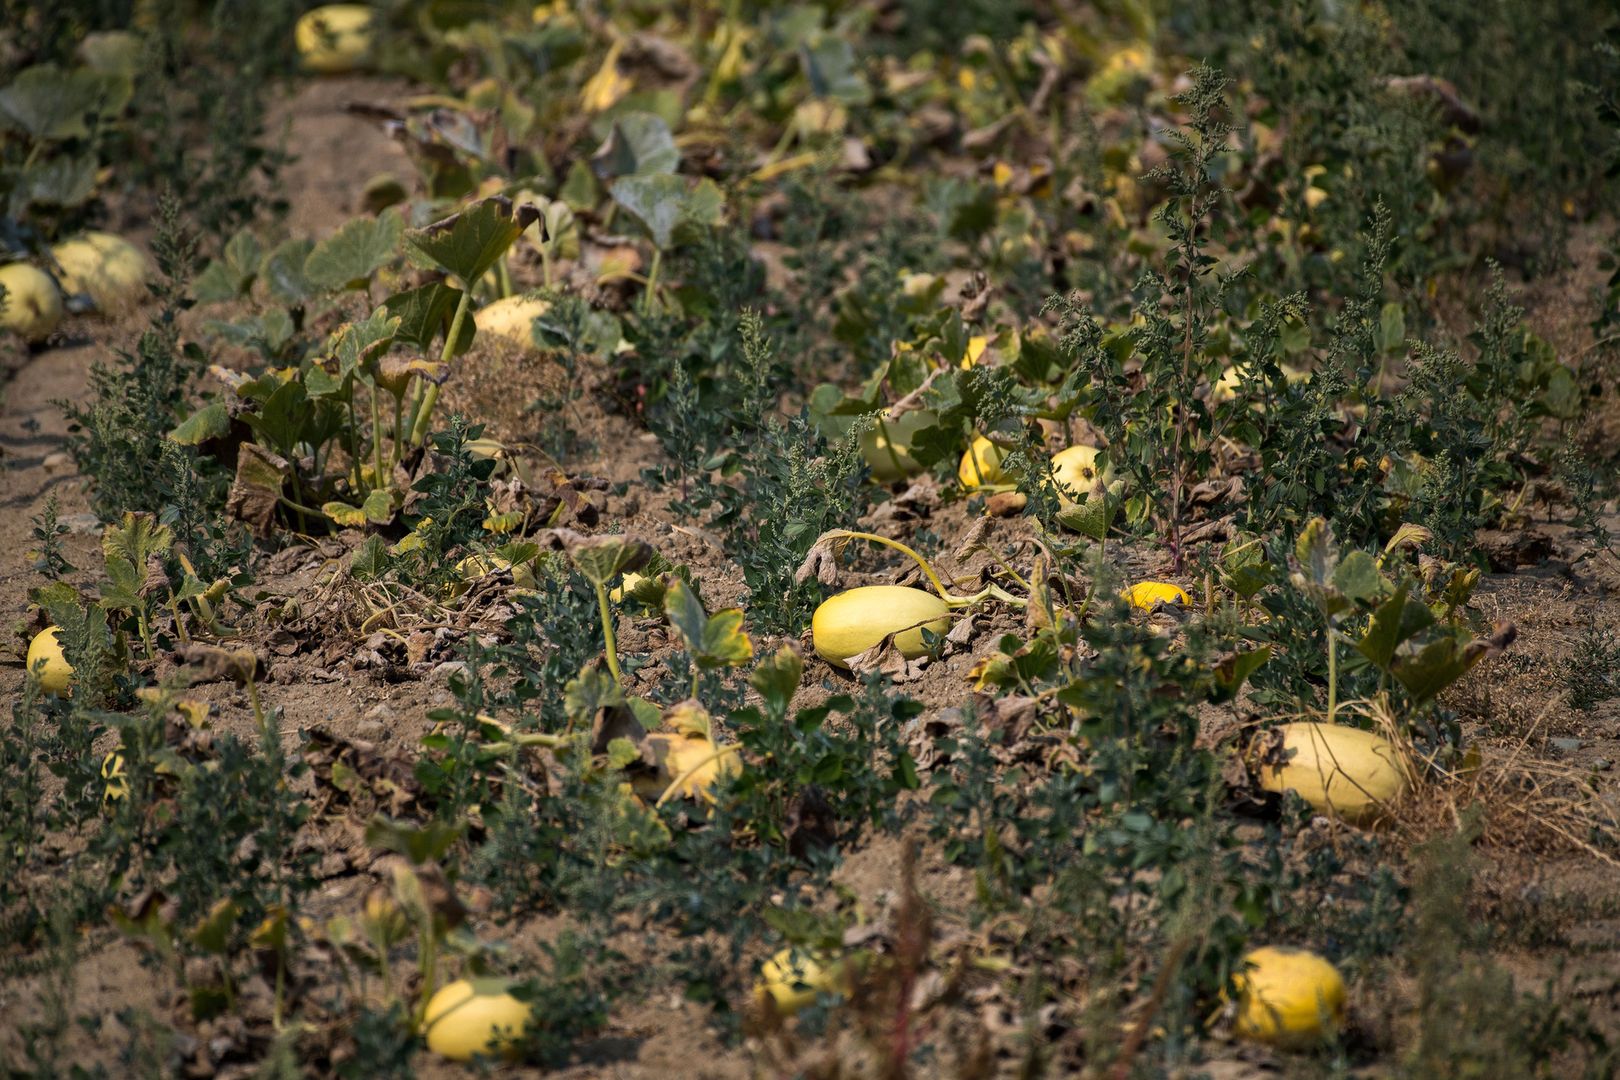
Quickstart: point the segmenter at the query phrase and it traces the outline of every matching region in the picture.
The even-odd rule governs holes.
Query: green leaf
[[[866,104],[871,98],[870,88],[857,68],[853,48],[848,41],[840,37],[825,35],[811,43],[800,44],[800,60],[811,89],[816,96],[831,99],[852,105]]]
[[[367,845],[405,856],[414,866],[437,861],[445,855],[461,834],[461,827],[441,821],[433,821],[420,826],[395,821],[381,815],[375,815],[367,825],[365,837]]]
[[[361,217],[349,220],[335,233],[315,246],[304,261],[304,275],[315,288],[331,290],[364,288],[372,275],[395,257],[404,228],[403,216],[397,208],[390,208],[377,218]]]
[[[679,166],[680,154],[668,125],[660,116],[645,112],[627,112],[615,118],[608,136],[591,158],[591,168],[595,175],[605,181],[623,177],[673,174]]]
[[[138,567],[143,567],[152,556],[165,554],[172,548],[173,534],[169,526],[160,523],[154,514],[143,512],[126,511],[120,524],[108,527],[102,538],[103,553],[108,557],[122,556]]]
[[[352,576],[361,581],[377,580],[389,570],[390,562],[386,543],[381,536],[375,534],[370,536],[354,551],[349,564],[349,570]]]
[[[610,674],[599,669],[587,667],[564,686],[564,704],[565,714],[574,726],[588,730],[601,709],[625,704],[625,694]]]
[[[723,197],[713,182],[705,179],[690,188],[684,178],[668,174],[625,177],[612,184],[611,195],[622,207],[640,221],[659,249],[668,250],[674,241],[677,228],[683,225],[697,227],[712,225],[719,220],[723,209]]]
[[[1056,518],[1063,526],[1099,542],[1104,542],[1120,507],[1118,499],[1104,493],[1093,493],[1085,496],[1082,501],[1071,507],[1058,512]]]
[[[357,369],[367,367],[391,346],[403,321],[398,315],[392,315],[385,306],[375,310],[367,319],[345,325],[335,332],[328,341],[327,350],[338,362],[339,376],[348,376]]]
[[[100,587],[101,607],[108,611],[139,611],[145,609],[145,604],[140,594],[145,576],[135,565],[121,555],[110,555],[105,558],[106,579]]]
[[[1213,669],[1217,691],[1213,698],[1217,703],[1232,700],[1251,675],[1270,659],[1272,647],[1268,645],[1251,651],[1231,654],[1218,661]]]
[[[86,202],[94,192],[99,161],[93,152],[80,155],[62,155],[43,162],[37,162],[22,174],[12,199],[13,205],[21,209],[26,205],[70,208],[79,206]]]
[[[1381,311],[1376,343],[1379,350],[1385,353],[1397,352],[1405,342],[1406,328],[1402,305],[1396,301],[1390,301],[1384,305]]]
[[[220,257],[210,262],[194,283],[193,292],[200,302],[214,302],[235,299],[246,295],[256,279],[263,262],[263,250],[257,238],[249,229],[241,229],[228,241]]]
[[[1469,650],[1454,637],[1447,635],[1431,642],[1414,656],[1399,658],[1393,665],[1393,673],[1418,705],[1430,701],[1467,672],[1484,653],[1477,650]]]
[[[662,720],[662,711],[655,703],[640,697],[632,697],[627,700],[627,707],[645,731],[651,731],[657,728]]]
[[[576,211],[592,210],[600,199],[600,187],[594,174],[584,161],[575,160],[570,168],[566,178],[559,192],[559,198]]]
[[[621,771],[641,759],[640,749],[631,739],[623,737],[611,739],[607,746],[607,768],[616,771]]]
[[[406,250],[427,266],[439,268],[470,286],[482,278],[526,229],[539,219],[539,210],[528,203],[515,208],[508,197],[495,196],[420,230],[406,232]]]
[[[431,351],[434,339],[448,334],[462,292],[442,282],[435,282],[387,297],[382,306],[391,315],[400,319],[395,338],[400,342],[424,351]],[[476,331],[475,320],[470,310],[463,322],[452,354],[459,355],[471,347]]]
[[[242,414],[242,418],[254,431],[256,435],[285,454],[290,454],[301,439],[312,411],[308,406],[309,395],[301,382],[292,380],[282,384],[263,401],[257,413],[247,412]]]
[[[707,624],[708,616],[695,592],[681,578],[676,578],[669,583],[664,600],[664,612],[667,620],[689,653],[695,654],[700,649]]]
[[[1295,555],[1307,584],[1320,592],[1327,590],[1337,563],[1337,555],[1329,525],[1323,518],[1317,517],[1310,520],[1296,541]]]
[[[37,140],[54,141],[88,137],[92,132],[87,119],[92,116],[109,117],[122,111],[133,95],[133,83],[127,74],[95,72],[85,67],[66,72],[55,64],[42,64],[25,69],[0,92],[0,125],[22,132]]]
[[[1351,552],[1341,560],[1333,572],[1332,581],[1335,590],[1349,600],[1357,603],[1375,600],[1386,591],[1388,584],[1380,572],[1375,557],[1364,551],[1356,550]]]
[[[1374,611],[1366,632],[1355,644],[1356,649],[1383,672],[1389,670],[1397,650],[1401,645],[1435,622],[1433,614],[1426,604],[1409,600],[1410,583],[1404,582]]]
[[[701,647],[700,666],[715,667],[737,667],[752,659],[754,654],[753,643],[744,630],[746,615],[742,609],[734,607],[720,610],[709,617]]]
[[[396,510],[396,493],[392,488],[381,487],[371,491],[362,505],[362,509],[366,520],[374,524],[383,525],[392,521]]]
[[[266,256],[260,270],[260,277],[264,280],[272,298],[285,305],[300,305],[316,292],[316,287],[307,276],[305,266],[314,245],[308,238],[286,240]]]
[[[771,715],[779,719],[785,715],[800,684],[804,668],[803,657],[791,643],[784,643],[773,655],[761,660],[750,676],[750,685],[761,694]]]
[[[640,569],[651,559],[654,553],[652,548],[644,542],[622,535],[607,535],[586,537],[575,534],[565,539],[566,550],[571,560],[584,576],[595,585],[604,586],[619,574]]]
[[[171,440],[182,445],[196,446],[226,435],[230,428],[229,410],[225,402],[214,402],[199,409],[168,433]]]
[[[225,954],[229,945],[230,933],[243,912],[233,900],[226,898],[215,903],[188,935],[192,943],[204,952],[212,955],[221,956]]]
[[[681,577],[673,577],[665,593],[664,610],[670,624],[695,662],[703,669],[737,666],[752,658],[753,652],[752,642],[743,631],[745,615],[741,609],[730,608],[709,616],[694,592]]]

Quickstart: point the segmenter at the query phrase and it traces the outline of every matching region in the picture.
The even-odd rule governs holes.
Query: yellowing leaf
[[[618,63],[623,47],[623,40],[616,40],[611,45],[601,67],[586,83],[581,92],[581,103],[585,110],[592,113],[603,112],[617,104],[631,89],[632,81],[618,72]]]

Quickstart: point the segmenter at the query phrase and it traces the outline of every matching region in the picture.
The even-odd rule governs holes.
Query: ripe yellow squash
[[[835,595],[822,603],[812,616],[812,640],[817,653],[832,666],[848,669],[850,659],[877,644],[890,634],[896,634],[895,645],[904,657],[913,658],[925,653],[923,629],[943,635],[949,628],[948,605],[937,595],[902,586],[884,585],[858,587]]]
[[[13,263],[0,267],[0,286],[5,289],[4,307],[0,312],[0,327],[14,331],[30,344],[39,344],[55,331],[63,315],[62,297],[53,279],[41,270],[27,263]]]
[[[828,962],[807,950],[790,947],[778,952],[761,966],[760,980],[755,989],[756,998],[762,1002],[769,1000],[778,1014],[791,1016],[814,1002],[819,994],[837,992],[845,985],[844,966],[840,961]]]
[[[87,232],[52,247],[52,256],[62,271],[62,286],[70,294],[88,294],[98,311],[115,314],[133,307],[145,297],[149,269],[146,257],[137,247],[117,235],[101,232]]]
[[[1069,510],[1076,506],[1074,495],[1090,493],[1099,482],[1106,486],[1111,480],[1111,470],[1098,470],[1096,460],[1100,453],[1098,448],[1084,444],[1071,446],[1052,456],[1052,466],[1054,477],[1059,486],[1060,509]]]
[[[1243,957],[1245,968],[1233,977],[1238,993],[1238,1008],[1234,1030],[1240,1038],[1291,1048],[1308,1046],[1332,1035],[1343,1023],[1346,992],[1342,976],[1329,961],[1308,950],[1269,946],[1252,950]]]
[[[887,411],[877,417],[872,427],[863,433],[860,442],[863,457],[871,469],[873,478],[883,483],[891,483],[911,477],[922,471],[922,467],[911,455],[909,450],[916,433],[935,424],[937,420],[935,414],[927,410],[912,410],[892,418]]]
[[[1191,598],[1185,590],[1171,583],[1151,581],[1144,581],[1132,585],[1124,591],[1123,596],[1135,608],[1151,611],[1158,602],[1184,607],[1191,607]]]
[[[543,299],[513,296],[495,301],[475,313],[475,320],[478,331],[503,338],[525,348],[533,348],[532,326],[534,319],[549,311],[549,302]]]
[[[367,58],[372,46],[372,11],[368,6],[360,4],[333,4],[314,8],[300,17],[294,28],[295,45],[306,70],[327,74],[350,72],[361,67]]]
[[[432,1052],[455,1061],[468,1061],[477,1055],[510,1056],[533,1016],[531,1006],[509,994],[507,981],[499,979],[463,979],[449,983],[435,993],[428,1003],[423,1020],[428,1047]]]
[[[33,673],[40,664],[38,672],[42,690],[49,694],[60,695],[67,694],[73,679],[73,668],[66,660],[58,636],[58,627],[52,626],[42,631],[33,638],[27,651],[25,663],[28,670]]]
[[[1259,761],[1259,779],[1263,789],[1279,793],[1292,789],[1317,810],[1357,825],[1367,822],[1400,797],[1407,788],[1407,770],[1398,746],[1375,734],[1343,725],[1298,721],[1280,726],[1283,762],[1276,764]]]
[[[964,453],[958,467],[958,478],[964,488],[971,491],[984,486],[997,486],[1014,483],[1014,478],[1001,468],[1007,452],[983,435],[975,435],[968,449]]]

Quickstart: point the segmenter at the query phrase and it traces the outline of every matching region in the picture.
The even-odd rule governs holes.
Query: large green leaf
[[[1435,622],[1434,617],[1426,603],[1410,600],[1410,583],[1403,583],[1374,612],[1366,632],[1355,644],[1357,649],[1381,670],[1389,670],[1399,646]]]
[[[1484,653],[1480,650],[1470,650],[1455,637],[1448,635],[1432,641],[1421,649],[1416,655],[1398,658],[1393,665],[1394,674],[1416,703],[1421,704],[1432,699],[1466,673]]]
[[[106,577],[100,587],[100,607],[109,612],[143,610],[145,605],[140,594],[145,575],[129,560],[119,555],[108,555],[105,560]]]
[[[1229,654],[1214,665],[1215,691],[1212,698],[1217,702],[1228,701],[1235,697],[1242,686],[1252,674],[1269,660],[1272,646],[1266,645],[1254,650]]]
[[[0,125],[21,131],[39,140],[57,141],[87,137],[91,132],[87,119],[93,115],[109,116],[121,112],[131,99],[134,84],[127,74],[96,72],[84,67],[67,72],[54,64],[41,64],[24,70],[0,92]]]
[[[1104,542],[1117,514],[1120,503],[1115,495],[1104,492],[1093,492],[1086,495],[1082,501],[1071,507],[1058,511],[1057,519],[1062,525],[1098,542]]]
[[[214,402],[199,409],[169,432],[169,438],[176,443],[195,446],[226,435],[230,428],[230,417],[227,405],[222,402]]]
[[[302,382],[288,381],[276,389],[262,404],[258,413],[243,413],[242,418],[254,431],[257,436],[284,454],[290,454],[303,435],[307,421],[311,419],[308,394]]]
[[[462,292],[440,281],[392,295],[382,302],[389,315],[400,317],[395,340],[424,351],[431,351],[434,339],[448,333]],[[452,353],[459,355],[471,347],[476,331],[475,320],[470,311],[464,319]]]
[[[660,116],[644,112],[628,112],[615,119],[611,131],[591,159],[592,170],[603,180],[633,176],[646,176],[675,173],[680,161],[680,154],[668,125]]]
[[[327,344],[328,353],[337,362],[338,378],[347,378],[358,369],[367,368],[392,345],[402,321],[401,317],[391,314],[385,306],[377,308],[367,319],[343,325],[332,335]]]
[[[625,695],[616,681],[607,673],[595,668],[586,668],[564,686],[564,713],[575,726],[588,730],[601,709],[625,704]]]
[[[212,302],[234,299],[247,294],[258,274],[263,263],[262,245],[251,231],[243,228],[230,238],[219,258],[211,261],[198,277],[193,286],[193,292],[199,301]]]
[[[83,204],[94,193],[98,160],[93,152],[75,156],[63,155],[35,164],[24,172],[20,178],[12,200],[13,205],[20,211],[28,205],[44,205],[62,207],[75,207]]]
[[[406,235],[407,251],[426,267],[436,267],[470,285],[483,277],[522,234],[540,218],[538,208],[528,204],[514,208],[512,201],[504,196],[495,196],[420,230],[411,230]]]
[[[1379,571],[1375,558],[1365,551],[1355,550],[1346,555],[1335,568],[1332,577],[1333,588],[1341,595],[1352,602],[1372,601],[1380,597],[1387,587],[1387,583]]]
[[[371,275],[394,258],[404,229],[403,217],[398,209],[391,208],[376,218],[361,217],[350,220],[335,233],[314,247],[305,260],[304,273],[309,282],[317,288],[333,290],[364,288]]]
[[[670,624],[700,669],[739,666],[753,657],[753,646],[743,629],[745,614],[740,608],[726,609],[709,616],[695,593],[680,577],[673,577],[664,597],[664,610]]]
[[[143,567],[152,556],[168,553],[173,543],[173,534],[169,526],[163,524],[151,513],[126,511],[120,524],[107,527],[102,539],[102,551],[107,557],[122,556],[138,567]]]
[[[616,181],[610,190],[614,200],[643,224],[659,249],[668,250],[673,244],[677,228],[683,225],[712,225],[719,221],[724,205],[723,196],[716,185],[705,178],[689,189],[686,179],[670,174],[658,174],[649,176],[631,176]]]
[[[870,100],[870,89],[857,68],[853,49],[848,41],[840,37],[828,35],[800,45],[800,60],[814,95],[853,105],[864,104]]]
[[[308,238],[295,238],[286,240],[265,257],[260,273],[272,297],[281,303],[289,305],[300,305],[315,293],[316,287],[308,278],[305,267],[314,245]]]
[[[750,685],[760,693],[771,715],[779,718],[785,715],[799,686],[804,671],[804,663],[801,653],[790,643],[783,643],[775,654],[761,660],[750,676]]]
[[[646,565],[655,553],[649,545],[631,537],[613,534],[589,537],[558,530],[571,560],[583,575],[594,584],[604,586],[619,574],[636,570]]]
[[[349,564],[350,573],[358,580],[376,580],[386,573],[391,561],[387,551],[387,545],[381,536],[371,535],[354,551]]]

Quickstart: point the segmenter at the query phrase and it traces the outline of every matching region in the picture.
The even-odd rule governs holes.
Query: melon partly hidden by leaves
[[[1059,486],[1060,509],[1069,510],[1077,505],[1074,495],[1091,493],[1097,486],[1100,480],[1105,487],[1112,479],[1111,470],[1098,471],[1097,462],[1100,451],[1095,447],[1084,445],[1074,445],[1054,454],[1051,461],[1054,479]]]
[[[844,987],[844,964],[839,961],[827,961],[804,949],[789,947],[778,952],[760,967],[760,980],[755,989],[756,999],[763,1003],[768,1001],[779,1015],[792,1015],[816,1001],[819,994],[837,992]]]
[[[1013,483],[1014,479],[1002,469],[1002,463],[1007,455],[1003,449],[983,435],[976,435],[959,463],[958,478],[963,487],[968,490],[989,486],[999,486]]]
[[[329,74],[348,72],[362,66],[370,51],[372,42],[372,10],[364,4],[335,4],[318,7],[304,14],[297,22],[294,33],[296,47],[307,70]]]
[[[117,235],[101,232],[88,232],[52,247],[52,255],[62,271],[62,286],[70,294],[88,294],[99,312],[118,313],[133,307],[145,297],[149,268],[146,256],[132,244]]]
[[[715,800],[714,789],[725,776],[734,775],[741,771],[742,763],[735,747],[718,744],[708,737],[693,733],[656,732],[646,736],[646,745],[657,761],[657,771],[653,775],[638,777],[633,789],[646,800],[658,801],[674,786],[673,794],[690,799],[701,799],[712,804]]]
[[[431,1052],[456,1061],[468,1061],[477,1056],[511,1056],[532,1018],[531,1006],[508,993],[509,981],[501,979],[463,979],[448,984],[435,993],[428,1003],[423,1020],[423,1029]]]
[[[544,299],[514,296],[498,300],[477,311],[474,317],[478,331],[503,338],[525,348],[531,348],[534,344],[532,329],[534,319],[546,313],[551,305]]]
[[[1355,824],[1365,823],[1402,795],[1407,785],[1407,773],[1400,751],[1392,742],[1364,730],[1340,725],[1312,722],[1281,724],[1275,734],[1259,738],[1251,746],[1262,788],[1276,793],[1292,789],[1317,810]]]
[[[71,685],[73,678],[73,668],[66,660],[58,636],[58,628],[53,626],[42,631],[32,639],[26,654],[26,666],[29,671],[38,673],[41,688],[44,692],[55,695],[65,694]]]
[[[909,454],[913,439],[918,432],[937,423],[937,415],[927,410],[912,410],[892,418],[887,411],[875,417],[872,427],[862,434],[860,444],[863,457],[871,469],[873,478],[881,483],[892,483],[913,476],[922,471],[922,466]]]
[[[0,268],[0,285],[5,291],[3,308],[0,312],[0,326],[16,332],[31,344],[39,343],[48,337],[59,325],[63,312],[62,297],[53,279],[38,268],[26,263],[12,263]]]
[[[1330,962],[1307,950],[1283,947],[1263,947],[1248,952],[1243,959],[1244,969],[1233,976],[1233,983],[1239,994],[1235,1031],[1240,1038],[1287,1047],[1302,1047],[1321,1041],[1336,1032],[1343,1022],[1346,992],[1342,976]]]
[[[891,633],[896,635],[894,643],[903,656],[913,659],[927,651],[923,636],[924,628],[938,635],[946,634],[949,624],[947,603],[936,595],[905,586],[860,586],[838,594],[823,602],[814,612],[812,620],[812,640],[817,653],[832,666],[848,669],[850,659],[878,644]]]

